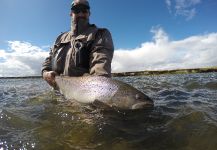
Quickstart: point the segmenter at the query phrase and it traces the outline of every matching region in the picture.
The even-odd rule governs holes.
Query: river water
[[[217,150],[217,73],[206,73],[204,74],[190,74],[170,75],[150,76],[128,77],[120,77],[115,79],[121,80],[128,83],[142,91],[154,100],[156,106],[152,109],[135,111],[100,110],[82,106],[75,105],[67,101],[62,97],[56,95],[46,83],[41,79],[0,79],[0,150],[14,149],[17,150],[29,150],[33,149],[40,150],[94,149],[99,150],[156,150]]]

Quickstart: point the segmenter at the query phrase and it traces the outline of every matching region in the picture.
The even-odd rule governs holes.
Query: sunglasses
[[[88,10],[86,9],[72,9],[72,12],[75,14],[84,13],[88,13]]]

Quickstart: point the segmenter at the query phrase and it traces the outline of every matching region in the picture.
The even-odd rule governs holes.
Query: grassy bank
[[[154,75],[169,74],[182,74],[197,73],[204,73],[213,72],[217,72],[217,67],[211,67],[207,68],[202,68],[186,69],[181,69],[171,70],[167,70],[151,71],[143,71],[133,72],[129,72],[113,73],[112,76],[114,77],[129,76],[135,76],[150,75]]]

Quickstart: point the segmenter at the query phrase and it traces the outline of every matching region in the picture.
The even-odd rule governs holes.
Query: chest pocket
[[[67,53],[71,46],[70,45],[70,41],[68,42],[63,43],[59,43],[55,45],[54,46],[53,50],[52,65],[52,70],[60,74],[63,73],[65,65],[65,61]]]

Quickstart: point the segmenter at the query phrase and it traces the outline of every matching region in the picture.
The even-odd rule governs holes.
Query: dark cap
[[[89,2],[86,0],[74,0],[71,5],[71,9],[73,9],[77,7],[85,7],[86,9],[90,9]]]

